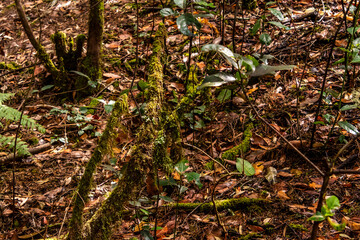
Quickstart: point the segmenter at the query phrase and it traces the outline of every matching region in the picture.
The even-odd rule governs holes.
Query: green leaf
[[[206,109],[206,105],[200,105],[202,106],[198,106],[194,109],[194,113],[199,114],[199,115],[204,113]]]
[[[320,212],[316,212],[316,214],[309,218],[307,219],[309,220],[316,221],[320,222],[325,220],[325,218]]]
[[[326,121],[330,123],[332,120],[333,118],[334,120],[334,116],[330,114],[326,114],[322,116],[324,117]]]
[[[352,4],[350,7],[349,11],[354,15],[355,15],[356,7]]]
[[[44,91],[52,88],[53,87],[55,86],[53,85],[47,85],[43,87],[42,87],[40,91]]]
[[[182,160],[175,165],[175,170],[179,172],[180,173],[184,173],[188,168],[188,166],[186,164],[189,162],[186,160]]]
[[[355,38],[357,39],[354,39],[353,43],[354,47],[359,47],[360,43],[360,38]]]
[[[345,58],[342,58],[340,59],[333,64],[334,65],[336,65],[344,62],[345,60]]]
[[[339,124],[338,125],[345,130],[350,133],[354,135],[358,135],[359,133],[358,129],[353,125],[346,121],[341,121],[337,123]]]
[[[111,113],[113,109],[114,105],[114,103],[110,103],[109,101],[109,104],[105,104],[104,107],[105,112],[107,113]]]
[[[330,88],[328,88],[324,91],[327,93],[331,95],[332,97],[337,98],[338,98],[340,94],[338,94],[340,93]]]
[[[241,158],[237,158],[236,166],[237,170],[241,173],[243,173],[248,176],[251,176],[255,174],[255,170],[251,163],[246,160],[245,160]]]
[[[290,28],[286,26],[279,22],[275,21],[269,21],[271,22],[267,22],[278,27],[282,28],[286,30],[290,30]]]
[[[276,4],[276,1],[269,1],[271,2],[267,2],[266,5],[266,6]]]
[[[270,45],[270,44],[272,40],[269,34],[265,33],[262,33],[260,36],[260,42],[265,45],[267,46]]]
[[[171,177],[168,179],[160,179],[159,181],[159,185],[162,186],[177,186],[177,182]]]
[[[159,198],[167,202],[174,202],[174,200],[168,196],[164,196],[160,195]]]
[[[360,63],[360,56],[358,55],[354,56],[356,57],[350,62],[353,63]]]
[[[141,91],[145,91],[148,87],[149,89],[149,83],[146,82],[142,80],[140,80],[137,85],[139,90]]]
[[[281,21],[285,20],[284,19],[284,17],[282,13],[280,13],[282,12],[278,10],[273,8],[269,8],[270,12],[275,16]]]
[[[177,18],[177,25],[180,32],[187,36],[195,36],[189,29],[188,27],[193,24],[194,24],[199,31],[201,29],[201,25],[199,21],[191,14],[189,13],[185,13]]]
[[[201,119],[197,121],[196,120],[194,128],[197,129],[201,129],[206,127],[206,126],[203,120]]]
[[[194,4],[197,5],[205,7],[216,8],[216,6],[212,3],[208,3],[204,1],[194,1]]]
[[[72,70],[73,71],[69,71],[72,72],[86,78],[89,80],[90,80],[90,77],[85,74],[81,72]]]
[[[89,108],[85,106],[81,106],[79,109],[80,113],[82,114],[86,114],[88,112]]]
[[[229,99],[230,99],[231,95],[231,90],[227,89],[222,89],[217,97],[217,98],[219,101],[219,102],[223,103]]]
[[[141,203],[138,201],[129,201],[129,204],[134,206],[137,207],[141,207]]]
[[[220,86],[227,83],[236,81],[236,79],[233,75],[226,73],[220,72],[206,77],[205,78],[201,85],[197,88],[200,89],[207,87],[215,87]]]
[[[273,74],[277,71],[286,70],[290,70],[294,68],[296,66],[294,65],[285,65],[271,66],[262,64],[258,66],[255,71],[249,74],[250,77],[257,77],[269,74]]]
[[[328,217],[327,219],[329,224],[337,231],[343,231],[345,228],[346,224],[344,223],[339,224],[339,223],[332,219]]]
[[[340,203],[338,198],[335,196],[330,196],[330,197],[326,199],[326,204],[329,209],[332,210],[336,209],[340,207]]]
[[[355,109],[359,108],[358,107],[357,105],[343,105],[345,106],[341,107],[342,108],[339,110],[344,111]]]
[[[357,32],[360,28],[360,26],[357,27],[353,28],[355,27],[351,27],[347,28],[347,31],[352,35]]]
[[[253,57],[249,55],[246,57],[241,57],[242,63],[241,61],[241,65],[246,67],[247,72],[253,72],[257,69],[256,68],[259,64],[257,60]]]
[[[172,9],[168,8],[164,8],[160,10],[160,12],[161,16],[165,17],[175,15],[175,13]]]
[[[149,216],[151,213],[148,211],[144,209],[140,208],[141,213],[142,212],[147,216]]]
[[[251,30],[250,31],[251,35],[255,35],[260,28],[261,24],[261,19],[258,19],[255,23],[253,27],[249,29]]]
[[[212,18],[216,17],[212,14],[194,14],[193,16],[196,18],[200,17],[201,18]]]
[[[174,0],[174,3],[179,7],[183,9],[186,7],[186,0]]]
[[[328,206],[324,205],[321,207],[321,213],[324,217],[327,213],[331,213],[327,207]]]
[[[208,44],[202,47],[202,51],[205,52],[213,51],[221,53],[229,63],[235,67],[237,69],[238,69],[238,65],[236,61],[234,53],[231,50],[224,46],[217,44]]]
[[[88,80],[88,85],[93,88],[95,88],[97,86],[98,82],[96,81]]]
[[[0,93],[0,104],[1,106],[3,102],[8,100],[13,96],[16,94],[12,93]]]
[[[187,191],[189,189],[185,186],[180,186],[180,190],[179,188],[180,195],[181,194]]]
[[[195,181],[195,183],[200,189],[203,186],[200,181],[200,174],[195,172],[190,172],[185,174],[186,176],[186,178],[189,182],[194,181]]]

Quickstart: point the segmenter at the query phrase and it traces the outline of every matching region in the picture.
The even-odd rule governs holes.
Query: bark
[[[104,14],[104,0],[89,0],[90,5],[90,9],[88,27],[89,28],[87,46],[87,56],[91,65],[88,65],[88,73],[90,78],[94,81],[98,81],[101,77],[101,49],[103,36]]]
[[[23,27],[26,34],[32,45],[35,49],[37,51],[37,55],[39,59],[43,62],[48,72],[49,71],[53,76],[55,80],[59,76],[59,71],[55,66],[46,52],[44,48],[36,39],[33,32],[31,27],[28,22],[25,14],[23,6],[20,0],[15,0],[15,3],[18,14]]]

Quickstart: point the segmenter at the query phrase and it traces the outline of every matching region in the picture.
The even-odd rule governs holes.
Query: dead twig
[[[51,143],[47,143],[33,148],[31,148],[28,150],[31,154],[35,154],[43,152],[51,148],[52,144]],[[2,164],[6,164],[11,161],[20,159],[22,157],[18,154],[15,154],[15,157],[13,153],[12,153],[10,154],[9,154],[3,158],[0,159],[0,163]]]

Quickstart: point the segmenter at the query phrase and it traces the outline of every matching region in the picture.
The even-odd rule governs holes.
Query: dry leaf
[[[281,199],[284,200],[289,200],[290,199],[287,195],[285,190],[280,190],[279,193],[278,191],[276,196]]]
[[[310,187],[314,189],[319,189],[323,186],[314,182],[313,182],[309,184]]]

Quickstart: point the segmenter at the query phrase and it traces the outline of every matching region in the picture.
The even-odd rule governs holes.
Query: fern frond
[[[13,108],[9,107],[5,105],[0,105],[0,118],[16,122],[20,120],[21,112]],[[37,129],[41,132],[43,133],[45,132],[45,128],[39,124],[36,123],[36,121],[32,119],[25,115],[24,114],[21,121],[21,125],[29,129]]]
[[[14,147],[15,143],[15,137],[11,136],[9,137],[1,135],[0,136],[0,147],[4,147],[10,149],[11,149]],[[30,155],[29,151],[28,150],[28,146],[26,142],[22,141],[19,138],[17,139],[16,150],[19,155],[25,156]]]
[[[3,102],[8,100],[13,96],[16,94],[12,93],[0,93],[0,104],[1,106]]]

